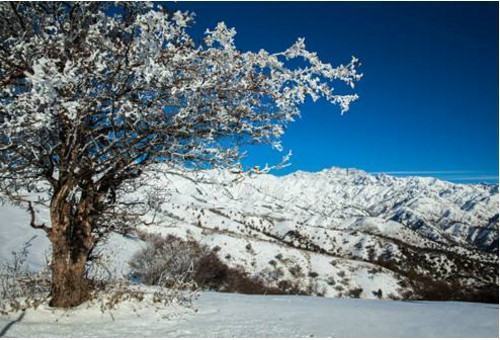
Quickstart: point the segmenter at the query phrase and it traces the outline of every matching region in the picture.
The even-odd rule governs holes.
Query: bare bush
[[[129,263],[132,270],[131,277],[135,280],[148,285],[154,285],[171,288],[176,288],[180,289],[193,288],[194,284],[193,278],[195,270],[195,265],[203,254],[209,251],[201,247],[194,241],[185,241],[181,239],[170,235],[166,237],[162,237],[157,235],[146,235],[147,247],[135,254]]]
[[[185,308],[192,308],[194,301],[198,295],[197,291],[191,290],[186,290],[179,286],[167,288],[160,286],[152,286],[134,285],[125,280],[115,280],[106,283],[94,290],[90,300],[88,302],[89,306],[96,305],[100,308],[101,312],[110,312],[117,309],[120,304],[130,302],[136,305],[140,302],[144,308],[152,308],[159,309],[166,306],[179,306]]]
[[[250,276],[240,268],[230,268],[218,258],[215,253],[209,253],[203,255],[197,264],[194,279],[200,287],[225,292],[233,292],[247,294],[283,294],[282,290],[278,288],[267,286],[260,278]]]
[[[171,288],[175,291],[191,290],[201,288],[227,292],[235,292],[249,294],[283,294],[281,289],[267,286],[263,281],[255,277],[251,277],[241,269],[229,267],[219,259],[216,252],[200,245],[195,241],[186,241],[171,235],[164,237],[156,235],[141,235],[147,242],[146,248],[136,254],[129,263],[132,269],[132,278],[141,283]]]
[[[12,258],[8,261],[0,264],[0,313],[3,314],[24,310],[31,307],[35,308],[47,300],[50,292],[50,272],[48,266],[36,273],[30,272],[27,267],[26,262],[33,237],[22,245],[20,250],[12,252]]]
[[[360,298],[361,294],[363,291],[363,289],[361,288],[354,288],[348,291],[348,296],[352,298]]]

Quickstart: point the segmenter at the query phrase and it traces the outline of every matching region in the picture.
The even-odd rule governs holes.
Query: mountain
[[[298,172],[279,177],[267,174],[251,175],[215,170],[192,173],[176,173],[169,171],[149,183],[148,199],[157,202],[159,212],[147,216],[148,224],[139,227],[143,231],[192,239],[214,250],[224,263],[287,293],[334,297],[451,299],[498,302],[498,246],[499,242],[498,185],[466,185],[446,182],[433,178],[373,175],[358,170],[333,168],[316,173]],[[0,218],[0,241],[6,246],[0,255],[4,257],[13,249],[15,243],[37,234],[28,227],[28,214],[19,207],[0,206],[0,217],[7,216],[12,222]],[[122,275],[129,269],[122,264],[142,245],[128,238],[112,237],[112,241],[120,255],[111,256]],[[48,248],[48,242],[38,239],[41,248]],[[141,191],[133,195],[146,199],[146,194]]]
[[[434,299],[460,299],[483,300],[495,299],[495,293],[498,289],[498,185],[469,185],[451,183],[432,178],[373,175],[358,170],[334,168],[315,173],[297,172],[281,177],[265,174],[246,176],[228,171],[204,171],[188,177],[184,174],[169,174],[155,184],[157,191],[166,195],[161,201],[162,215],[156,218],[149,230],[192,238],[217,250],[220,256],[228,265],[241,268],[248,273],[289,291],[328,296],[390,297],[395,298],[419,296]]]

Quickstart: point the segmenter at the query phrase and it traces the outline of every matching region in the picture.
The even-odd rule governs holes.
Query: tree
[[[84,272],[96,244],[112,231],[120,231],[135,223],[131,205],[142,203],[123,200],[124,193],[134,191],[141,183],[140,176],[171,167],[194,169],[236,166],[242,157],[241,144],[264,143],[281,150],[279,139],[288,123],[299,115],[299,106],[309,97],[313,99],[324,98],[346,110],[357,95],[338,95],[333,93],[332,84],[338,80],[352,87],[361,76],[356,72],[357,60],[335,67],[320,61],[316,54],[306,50],[303,38],[284,51],[276,53],[240,51],[234,45],[235,30],[220,22],[213,30],[207,30],[202,42],[196,43],[186,30],[193,20],[193,14],[186,12],[169,13],[163,6],[141,3],[15,3],[1,2],[0,11],[0,192],[11,201],[26,205],[31,215],[31,226],[45,231],[52,244],[52,282],[51,305],[65,307],[78,305],[88,298],[91,285]],[[50,208],[50,225],[37,223],[35,202],[46,202]]]

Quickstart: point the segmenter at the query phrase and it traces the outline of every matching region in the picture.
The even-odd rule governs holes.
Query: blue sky
[[[302,117],[291,125],[283,139],[284,149],[293,151],[292,166],[275,173],[284,174],[297,170],[316,171],[334,166],[358,168],[370,172],[387,172],[396,175],[427,175],[460,182],[498,182],[499,145],[498,140],[498,4],[494,2],[484,3],[275,3],[256,2],[203,3],[170,3],[172,9],[192,10],[197,14],[196,23],[191,32],[199,37],[205,29],[221,21],[237,29],[236,44],[243,50],[256,50],[264,48],[270,51],[284,50],[299,37],[305,37],[308,48],[317,52],[323,60],[335,64],[348,62],[353,54],[362,61],[361,72],[365,74],[356,89],[361,99],[342,117],[338,108],[325,102],[303,104]],[[265,147],[252,147],[246,164],[262,164],[279,160],[280,154]]]

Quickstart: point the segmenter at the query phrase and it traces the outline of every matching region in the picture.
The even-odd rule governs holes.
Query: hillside
[[[189,178],[183,175],[170,174],[155,184],[156,188],[165,195],[161,216],[156,216],[151,230],[193,238],[218,250],[219,256],[230,265],[242,267],[249,273],[263,278],[273,285],[317,295],[334,296],[359,296],[365,298],[380,297],[380,288],[383,297],[401,298],[421,289],[420,284],[435,285],[437,291],[447,290],[439,284],[445,281],[457,286],[495,288],[498,284],[498,186],[482,185],[460,185],[431,178],[413,177],[401,178],[384,175],[372,175],[358,170],[333,168],[316,173],[297,172],[283,177],[268,175],[243,176],[226,171],[211,171],[199,173]]]
[[[286,176],[259,175],[245,176],[227,171],[207,171],[189,175],[169,173],[151,184],[161,212],[148,216],[148,225],[140,227],[145,231],[191,238],[215,250],[222,261],[266,282],[269,286],[278,287],[285,292],[333,297],[450,299],[484,301],[494,301],[498,286],[498,185],[460,185],[431,178],[413,177],[400,178],[383,175],[373,175],[357,170],[333,168],[316,173],[297,172]],[[34,233],[27,225],[27,214],[18,207],[1,207],[0,234],[2,244],[13,244],[3,248],[1,256],[6,256],[15,243],[10,235],[20,241]],[[120,258],[119,274],[126,274],[127,256],[140,247],[140,242],[132,239],[123,239],[127,244],[120,256],[112,255],[115,262]],[[21,235],[12,228],[21,221],[8,215],[25,216]],[[112,238],[116,245],[123,244],[119,236]],[[47,247],[47,242],[37,239],[42,247]]]

